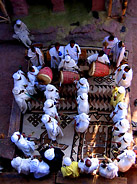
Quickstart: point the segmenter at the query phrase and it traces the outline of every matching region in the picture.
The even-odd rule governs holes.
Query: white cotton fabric
[[[113,132],[113,136],[118,136],[119,134],[127,132],[130,127],[129,121],[126,119],[121,119],[123,120],[119,120],[114,126],[112,130]],[[119,129],[120,130],[115,130],[115,127]]]
[[[35,145],[34,141],[29,141],[25,138],[18,132],[13,132],[15,133],[11,136],[11,140],[14,144],[15,143],[16,146],[21,150],[22,150],[25,155],[30,156],[31,156],[35,149]],[[18,135],[20,135],[20,139],[18,139]]]
[[[88,93],[89,91],[89,84],[87,79],[86,78],[82,78],[77,82],[76,86],[77,90],[77,96],[81,95],[83,93]]]
[[[49,160],[53,160],[55,156],[54,149],[55,148],[49,148],[49,149],[45,151],[44,156],[45,158]]]
[[[70,47],[70,42],[65,48],[65,55],[68,55],[66,54],[70,55],[71,58],[77,62],[79,58],[80,53],[81,55],[81,50],[78,44],[75,43],[72,49],[71,45]],[[77,54],[77,50],[78,48],[78,52]]]
[[[90,119],[88,115],[84,113],[82,113],[80,114],[75,117],[76,121],[76,130],[77,132],[81,132],[82,133],[86,131],[89,125],[89,123]]]
[[[65,157],[63,160],[63,164],[67,166],[70,166],[72,162],[70,158],[69,157]]]
[[[46,98],[47,99],[51,99],[56,102],[60,99],[59,93],[58,90],[54,85],[48,84],[46,87],[46,91],[45,89],[44,94]]]
[[[136,155],[134,151],[130,150],[124,150],[124,152],[116,157],[121,160],[117,162],[118,167],[120,172],[125,172],[129,170],[133,164],[135,164],[136,159]]]
[[[96,170],[99,166],[99,162],[98,158],[86,158],[85,157],[84,162],[80,162],[82,161],[80,160],[79,159],[78,166],[80,169],[80,171],[81,173],[92,174],[94,170]],[[91,166],[89,167],[86,166],[85,163],[87,159],[91,161]]]
[[[95,61],[98,61],[105,64],[109,64],[110,62],[107,55],[105,54],[102,55],[104,56],[99,57],[98,54],[94,54],[92,55],[87,58],[89,64],[90,64]]]
[[[84,113],[87,114],[89,113],[89,109],[88,96],[86,93],[83,93],[77,97],[78,110],[78,114]]]
[[[115,45],[118,41],[119,40],[115,37],[114,36],[114,40],[110,41],[108,40],[109,36],[106,36],[103,41],[103,44],[105,42],[109,43],[108,44],[107,48],[111,48],[115,46]]]

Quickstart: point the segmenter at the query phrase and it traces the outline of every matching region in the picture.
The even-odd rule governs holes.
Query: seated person
[[[110,61],[109,61],[108,57],[102,49],[101,51],[98,52],[100,53],[94,54],[92,55],[87,58],[89,64],[90,64],[95,61],[98,61],[102,63],[110,65]]]
[[[76,44],[74,40],[71,40],[69,44],[65,47],[65,55],[70,55],[70,56],[74,61],[75,59],[76,64],[78,64],[79,55],[81,54],[81,50],[78,44]]]
[[[27,27],[21,20],[17,20],[15,25],[14,26],[14,30],[15,34],[13,34],[13,38],[18,39],[16,40],[21,40],[24,45],[28,48],[30,47],[31,43],[31,41],[29,37],[30,32]]]
[[[71,58],[68,54],[67,56],[66,54],[65,59],[62,59],[58,67],[58,71],[59,70],[63,69],[61,70],[66,71],[76,72],[80,70],[77,65],[75,61],[72,59]]]
[[[53,69],[58,68],[58,66],[62,58],[63,60],[64,56],[64,47],[63,46],[59,46],[61,45],[57,42],[56,44],[55,42],[55,46],[49,50],[49,53],[51,57],[51,68],[55,68]]]
[[[73,163],[69,157],[65,157],[63,160],[63,167],[62,165],[61,170],[63,177],[67,177],[65,176],[70,177],[76,178],[74,177],[79,177],[79,173],[78,162],[73,161]]]
[[[29,50],[28,51],[28,57],[29,57],[31,62],[33,66],[39,67],[39,69],[43,68],[41,67],[44,66],[45,62],[44,64],[44,58],[43,54],[40,49],[36,47],[33,45],[31,45]]]

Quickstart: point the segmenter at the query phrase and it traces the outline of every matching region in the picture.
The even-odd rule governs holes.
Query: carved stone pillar
[[[51,0],[51,1],[53,5],[53,12],[58,12],[65,11],[64,4],[64,0]]]

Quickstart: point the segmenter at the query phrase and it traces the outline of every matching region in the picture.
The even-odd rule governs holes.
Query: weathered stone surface
[[[137,16],[137,10],[136,12],[137,8],[137,2],[136,4],[137,1],[135,0],[131,0],[129,1],[128,2],[127,13],[132,16],[134,17]]]
[[[112,3],[112,9],[111,16],[121,16],[122,12],[122,7],[120,1],[121,0],[114,0]],[[106,4],[106,10],[108,11],[109,0],[106,0],[105,6]]]
[[[64,0],[51,0],[51,1],[53,5],[53,12],[60,12],[65,10],[64,5]]]
[[[103,24],[102,28],[100,29],[110,33],[115,35],[117,29],[119,28],[120,30],[121,24],[119,22],[115,21],[112,21],[108,24]]]
[[[94,32],[96,29],[96,25],[90,24],[88,24],[88,25],[80,27],[78,27],[71,31],[70,32],[71,35],[76,34],[83,34],[91,32]]]
[[[10,1],[12,4],[14,15],[18,16],[19,15],[28,15],[28,6],[26,2],[26,0],[10,0]]]

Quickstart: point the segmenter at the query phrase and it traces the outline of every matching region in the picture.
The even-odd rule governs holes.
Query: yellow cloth
[[[73,161],[70,166],[62,167],[61,166],[61,171],[63,175],[63,177],[70,176],[74,177],[78,177],[79,175],[78,162]]]
[[[119,87],[115,87],[112,91],[112,95],[110,103],[114,108],[119,102],[124,102],[125,100],[125,93],[119,93],[118,91]]]

